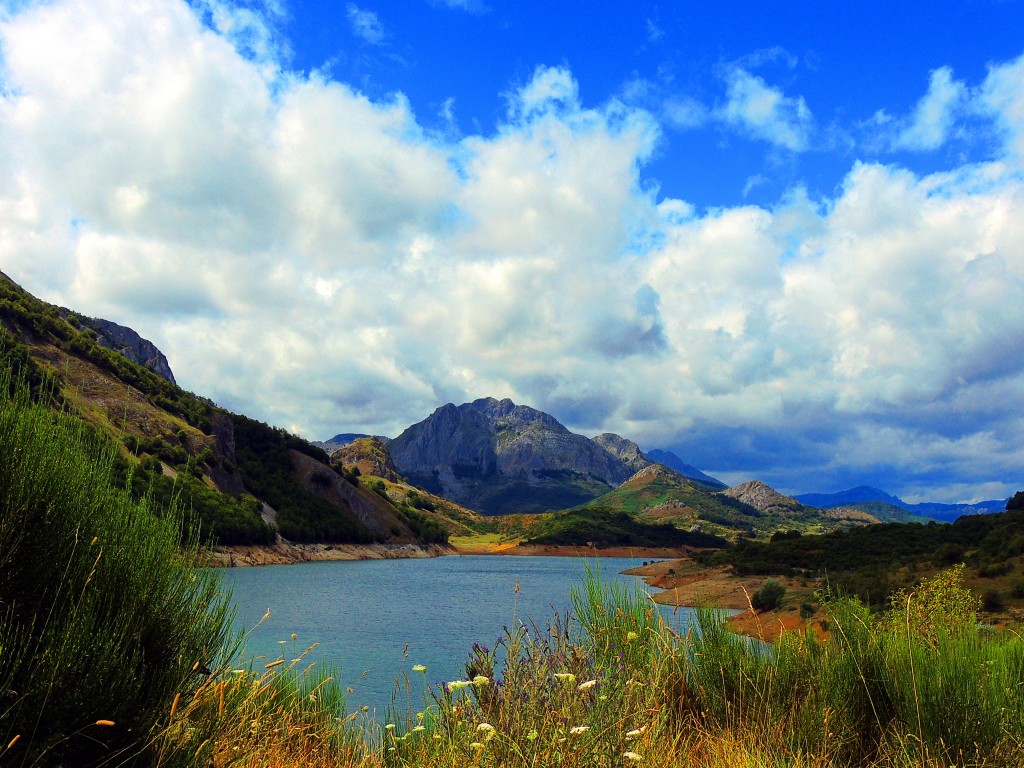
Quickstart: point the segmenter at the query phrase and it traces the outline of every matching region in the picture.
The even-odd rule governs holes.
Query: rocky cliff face
[[[488,511],[522,511],[515,506],[519,501],[532,510],[540,494],[546,499],[541,506],[554,509],[588,500],[629,478],[634,468],[596,442],[568,430],[549,414],[503,399],[485,398],[461,405],[447,404],[394,439],[388,445],[397,470],[426,489],[473,508]]]
[[[151,342],[143,338],[132,329],[104,319],[81,317],[64,308],[58,308],[59,313],[69,322],[80,330],[90,330],[95,334],[97,342],[102,346],[120,353],[133,362],[143,366],[172,383],[176,383],[172,371],[164,354]]]

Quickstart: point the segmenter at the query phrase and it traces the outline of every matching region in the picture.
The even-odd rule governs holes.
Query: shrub
[[[774,579],[767,579],[752,597],[751,602],[754,609],[758,611],[774,610],[780,607],[786,591],[786,587],[780,582]]]

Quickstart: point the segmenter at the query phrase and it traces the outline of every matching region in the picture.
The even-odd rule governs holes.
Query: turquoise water
[[[619,572],[642,564],[642,559],[604,558],[598,561],[561,557],[451,556],[427,559],[328,562],[222,570],[226,585],[232,590],[240,626],[254,627],[247,642],[247,653],[264,664],[282,657],[289,661],[314,642],[319,644],[305,659],[334,667],[346,689],[348,711],[366,705],[383,719],[392,700],[396,682],[405,672],[412,683],[411,697],[402,692],[397,701],[401,707],[422,705],[426,684],[461,679],[474,642],[492,648],[506,626],[533,621],[544,628],[556,612],[562,615],[571,610],[570,589],[581,584],[586,562],[599,569],[602,581],[645,587],[642,580]],[[690,621],[690,610],[662,611],[682,635]],[[411,672],[416,663],[428,667],[426,675]],[[260,618],[269,610],[270,616],[259,625]]]

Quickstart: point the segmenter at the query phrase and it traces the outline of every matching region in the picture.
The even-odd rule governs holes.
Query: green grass
[[[213,578],[189,566],[197,547],[180,548],[182,518],[172,509],[157,509],[109,483],[118,448],[76,419],[31,402],[27,388],[10,384],[10,369],[0,369],[0,689],[8,692],[0,709],[0,746],[13,742],[3,758],[23,763],[85,765],[108,761],[119,763],[146,756],[173,696],[193,690],[203,678],[196,669],[216,666],[230,647],[230,606]]]

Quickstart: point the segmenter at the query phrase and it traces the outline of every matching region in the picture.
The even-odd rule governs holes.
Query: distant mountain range
[[[691,465],[685,462],[673,452],[660,449],[654,449],[647,452],[648,456],[654,461],[669,467],[685,477],[701,481],[712,487],[723,489],[728,485],[715,478],[708,475]]]
[[[859,486],[848,490],[830,494],[820,493],[799,494],[794,497],[799,502],[824,509],[847,507],[869,511],[879,509],[879,505],[900,509],[918,516],[947,522],[952,521],[964,515],[1003,512],[1007,499],[983,501],[971,504],[948,504],[933,502],[910,504],[882,490],[868,486]]]

